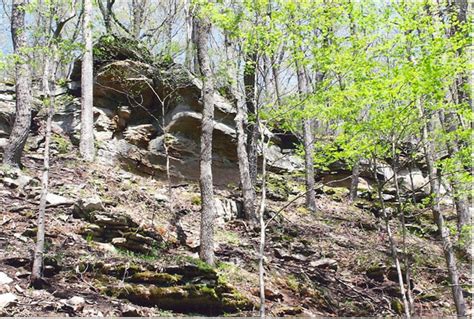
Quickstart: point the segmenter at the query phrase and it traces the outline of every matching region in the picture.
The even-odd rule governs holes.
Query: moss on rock
[[[136,283],[145,283],[157,285],[162,287],[165,286],[171,286],[177,284],[181,280],[182,276],[177,274],[173,275],[166,273],[160,273],[149,271],[143,271],[145,272],[140,272],[133,274],[129,281]]]
[[[285,177],[280,175],[270,173],[272,174],[268,175],[266,183],[267,189],[267,194],[269,199],[277,201],[287,201],[290,193],[290,188],[287,181]]]
[[[162,309],[175,311],[183,313],[198,313],[208,315],[217,315],[226,312],[234,312],[252,307],[251,302],[235,291],[232,293],[227,293],[220,295],[216,292],[216,288],[208,285],[190,285],[166,287],[161,287],[138,284],[126,284],[121,288],[109,286],[106,292],[107,294],[128,300],[139,305],[148,306],[156,306]]]
[[[323,192],[327,195],[328,195],[335,201],[341,202],[342,201],[346,198],[347,198],[349,194],[349,190],[347,188],[343,187],[333,187],[323,186]]]

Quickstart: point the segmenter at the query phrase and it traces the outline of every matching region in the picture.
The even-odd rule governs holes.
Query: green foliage
[[[201,205],[201,197],[200,195],[196,195],[191,198],[191,203],[194,205]]]

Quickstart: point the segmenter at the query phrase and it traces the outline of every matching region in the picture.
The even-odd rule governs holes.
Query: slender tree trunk
[[[49,57],[45,59],[43,85],[44,89],[44,93],[47,109],[47,118],[45,132],[45,138],[43,160],[44,161],[41,182],[41,191],[39,208],[37,222],[37,235],[36,244],[34,252],[34,257],[30,281],[32,286],[38,288],[42,288],[42,278],[43,260],[45,244],[45,222],[46,200],[49,185],[50,153],[51,130],[52,118],[54,114],[55,104],[55,97],[53,92],[55,91],[54,62],[51,66],[51,58]],[[54,57],[56,49],[55,48],[53,46],[52,53]]]
[[[247,132],[247,149],[251,180],[252,180],[252,185],[256,185],[257,175],[258,169],[257,165],[258,153],[257,149],[259,136],[259,129],[256,124],[258,121],[258,110],[256,92],[256,76],[257,78],[256,66],[258,62],[258,57],[255,53],[247,56],[246,59],[244,75],[244,84],[247,108],[248,113],[251,118],[246,128]]]
[[[3,163],[9,166],[18,167],[21,165],[21,157],[28,135],[31,123],[31,91],[30,93],[31,77],[27,56],[24,51],[27,44],[25,28],[25,12],[26,0],[13,0],[12,6],[11,23],[11,31],[14,51],[18,58],[15,63],[16,83],[16,114],[15,119],[8,143],[4,152]]]
[[[422,140],[428,171],[430,187],[430,191],[432,199],[432,210],[434,219],[438,227],[438,230],[440,234],[449,276],[451,283],[453,298],[458,316],[466,316],[466,304],[462,293],[462,289],[459,283],[459,277],[457,268],[455,255],[452,246],[448,230],[445,224],[444,217],[439,205],[440,197],[440,185],[434,156],[435,152],[434,145],[430,138],[430,134],[433,132],[432,121],[431,117],[426,115],[421,101],[417,102],[420,115],[420,118],[426,119],[426,123],[422,126]]]
[[[167,14],[169,16],[165,19],[164,23],[165,35],[166,42],[165,44],[166,50],[168,57],[171,57],[172,52],[171,48],[172,44],[172,40],[173,34],[172,36],[173,28],[173,21],[172,16],[174,15],[172,5],[169,1],[168,3],[168,7],[169,6]]]
[[[193,45],[191,48],[192,57],[193,63],[193,70],[196,75],[202,75],[201,72],[198,59],[199,59],[198,56],[196,44],[198,40],[197,37],[197,17],[193,14],[191,22],[192,24],[191,33],[191,37]],[[192,9],[197,11],[197,8]]]
[[[214,126],[214,86],[213,79],[207,46],[210,32],[211,25],[207,18],[195,16],[196,37],[196,45],[198,61],[203,80],[202,95],[203,104],[201,144],[200,173],[200,184],[202,205],[201,212],[200,252],[200,258],[209,264],[214,266],[214,234],[215,210],[212,169],[212,137]]]
[[[265,89],[263,99],[264,99],[264,103],[269,104],[273,103],[277,101],[277,98],[276,89],[273,77],[271,57],[270,58],[269,54],[265,54],[262,56],[263,64],[263,69],[264,67],[263,76],[265,85]]]
[[[400,217],[402,229],[402,238],[403,256],[405,271],[405,279],[407,287],[408,310],[411,316],[414,309],[414,303],[411,288],[410,271],[410,267],[408,255],[406,247],[406,225],[404,212],[402,208],[402,199],[400,195],[400,189],[398,179],[399,162],[399,158],[396,152],[396,147],[395,143],[392,143],[392,158],[393,162],[392,167],[394,174],[394,183],[396,191],[397,208],[397,212]]]
[[[453,196],[455,203],[458,218],[457,223],[459,235],[462,233],[463,228],[471,224],[470,203],[465,193],[470,193],[470,186],[465,187],[456,177],[450,179],[450,183],[453,191]],[[454,37],[460,30],[461,24],[466,24],[466,20],[468,12],[468,0],[450,0],[448,2],[449,14],[448,18],[457,20],[458,24],[452,24],[448,32],[448,37]],[[458,104],[467,103],[472,109],[472,103],[468,91],[464,88],[469,81],[468,73],[460,73],[455,80],[451,90],[452,102]],[[462,118],[454,111],[449,111],[439,110],[440,120],[446,132],[449,133],[455,131],[458,127],[462,127]],[[454,140],[447,139],[448,156],[452,157],[459,152],[460,143],[455,137]],[[471,239],[469,238],[469,243],[466,251],[471,259],[472,258],[471,243]],[[461,172],[464,170],[461,164],[456,162],[455,172]],[[460,57],[463,53],[464,47],[459,47],[456,54]],[[459,236],[460,240],[463,237]]]
[[[193,20],[191,0],[185,0],[184,7],[185,16],[186,34],[186,38],[185,61],[185,65],[189,71],[193,71],[193,56],[194,58],[193,49]]]
[[[80,148],[81,156],[87,161],[93,161],[95,153],[94,147],[93,116],[93,70],[92,37],[92,27],[91,22],[92,8],[92,4],[91,0],[83,0],[84,11],[83,22],[83,33],[85,46],[85,50],[82,61],[81,72],[81,125]]]
[[[272,63],[272,72],[274,83],[275,92],[276,96],[276,104],[279,105],[281,104],[281,91],[279,81],[279,69],[277,65],[276,67],[274,60]]]
[[[135,39],[139,39],[141,30],[144,22],[144,15],[148,0],[132,0],[132,16],[133,20],[132,21],[131,34]]]
[[[262,151],[262,188],[260,205],[259,212],[260,235],[259,248],[259,287],[260,301],[259,314],[261,318],[265,318],[265,314],[266,310],[265,305],[265,275],[264,262],[265,252],[266,230],[266,226],[265,222],[264,217],[266,202],[266,158],[264,150],[265,146],[264,135],[263,130],[261,130],[260,143]]]
[[[415,204],[417,203],[415,193],[415,188],[414,184],[412,168],[411,163],[410,163],[408,167],[409,172],[410,184],[411,188],[411,192],[413,204]]]
[[[351,181],[349,198],[351,202],[355,201],[357,198],[357,194],[359,181],[360,173],[360,158],[357,158],[353,166],[352,171]]]
[[[278,57],[276,53],[272,56],[272,71],[274,82],[276,97],[276,101],[277,105],[281,105],[281,97],[282,93],[280,86],[279,76],[280,72],[280,66],[284,58],[285,54],[285,50],[282,48],[280,48],[280,52],[278,53]]]
[[[315,192],[314,188],[315,183],[314,168],[314,138],[312,130],[312,119],[303,119],[303,135],[305,155],[305,164],[306,198],[306,207],[311,211],[316,211]],[[308,92],[307,80],[305,74],[303,67],[297,63],[296,67],[297,69],[298,88],[300,96],[303,98]]]
[[[112,9],[115,2],[115,0],[106,0],[106,5],[104,8],[103,0],[98,0],[97,2],[103,18],[104,22],[104,26],[107,34],[113,34],[112,27]],[[84,9],[86,7],[85,3],[84,5]],[[85,1],[89,1],[87,0],[82,0]]]
[[[230,73],[233,80],[231,84],[231,88],[232,94],[236,102],[237,113],[235,118],[237,138],[237,152],[242,193],[244,211],[245,217],[252,225],[256,225],[258,223],[258,219],[255,207],[255,192],[252,183],[250,172],[249,162],[247,150],[247,135],[244,128],[247,121],[245,98],[242,93],[241,86],[241,75],[239,71],[239,64],[240,58],[237,50],[226,36],[226,43],[228,54],[228,60],[230,64]]]
[[[469,208],[470,207],[468,197],[464,194],[469,193],[468,187],[463,187],[462,183],[455,177],[449,178],[450,184],[453,191],[453,198],[455,203],[457,214],[457,224],[459,235],[465,227],[471,224],[471,218]],[[456,130],[458,126],[456,123],[455,115],[450,112],[446,113],[442,110],[440,110],[439,115],[440,121],[446,133],[450,133]],[[459,151],[458,140],[447,140],[446,143],[449,157],[454,157]],[[460,163],[456,161],[455,164],[456,165],[454,174],[459,173],[464,171],[464,169]]]
[[[397,248],[395,240],[393,236],[388,217],[386,210],[382,192],[382,186],[379,179],[377,175],[377,163],[375,158],[374,161],[374,170],[373,168],[374,177],[377,183],[377,189],[379,200],[381,207],[382,213],[385,223],[385,227],[389,241],[391,251],[395,264],[398,277],[399,284],[400,290],[400,294],[404,307],[405,315],[408,319],[411,317],[410,312],[410,307],[406,298],[404,282],[403,276],[397,252]]]

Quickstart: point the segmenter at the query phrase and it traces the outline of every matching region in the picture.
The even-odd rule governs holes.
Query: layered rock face
[[[187,178],[196,179],[199,175],[200,126],[202,114],[201,91],[202,81],[179,65],[174,63],[160,64],[151,62],[150,55],[133,43],[114,38],[108,38],[99,42],[95,48],[95,63],[94,105],[96,138],[100,147],[99,155],[102,159],[113,162],[117,160],[144,173],[152,175],[163,174],[166,164],[165,149],[169,154],[171,173],[176,179]],[[226,98],[216,92],[214,96],[215,104],[215,116],[213,142],[213,167],[216,184],[225,185],[238,182],[235,122],[236,109]],[[301,162],[295,157],[284,153],[277,143],[266,150],[273,169],[291,171],[301,168]],[[70,119],[62,126],[67,134],[78,137],[79,127],[77,110],[73,114],[57,114],[57,120]],[[71,77],[73,92],[79,97],[80,62],[77,62]],[[269,132],[268,136],[279,142],[278,136]]]

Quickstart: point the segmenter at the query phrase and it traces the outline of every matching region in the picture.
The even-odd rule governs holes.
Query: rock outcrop
[[[15,104],[14,99],[15,89],[13,85],[4,84],[0,84],[0,149],[3,149],[7,142],[13,124],[15,112]]]
[[[96,46],[96,69],[94,89],[94,106],[96,137],[100,144],[99,156],[109,161],[119,160],[127,165],[136,166],[138,170],[151,175],[162,174],[165,163],[165,146],[170,156],[172,174],[177,178],[198,178],[199,158],[200,125],[202,114],[201,92],[202,82],[180,65],[172,63],[162,64],[152,62],[146,50],[137,48],[133,42],[126,43],[130,48],[125,48],[120,39],[109,37],[100,41]],[[216,92],[214,96],[215,106],[215,116],[213,142],[213,167],[217,183],[223,185],[238,181],[235,125],[234,120],[236,113],[235,107],[224,97]],[[266,152],[271,164],[271,168],[277,171],[291,171],[301,168],[301,161],[290,154],[283,154],[279,145],[272,145]],[[74,120],[67,122],[62,121],[65,133],[77,137],[79,126],[77,115],[73,115]],[[78,82],[80,78],[80,64],[78,61],[71,77],[71,88],[78,94]],[[275,135],[275,142],[281,142],[281,138]],[[273,133],[268,132],[271,138]]]
[[[251,301],[243,296],[233,287],[227,283],[212,269],[206,266],[192,263],[187,263],[180,265],[171,266],[161,269],[149,264],[122,265],[118,266],[110,264],[97,263],[93,265],[83,265],[82,267],[97,275],[97,287],[105,294],[128,300],[138,305],[152,307],[158,307],[165,310],[170,310],[180,313],[197,313],[207,315],[218,315],[251,309],[255,306]]]
[[[100,242],[110,243],[117,248],[125,249],[135,252],[149,255],[154,253],[164,242],[163,238],[157,233],[150,229],[144,229],[142,225],[127,214],[120,212],[105,211],[103,204],[99,199],[94,197],[87,199],[81,199],[77,201],[74,207],[74,216],[85,220],[89,223],[81,230],[82,235],[89,239],[93,239]]]

